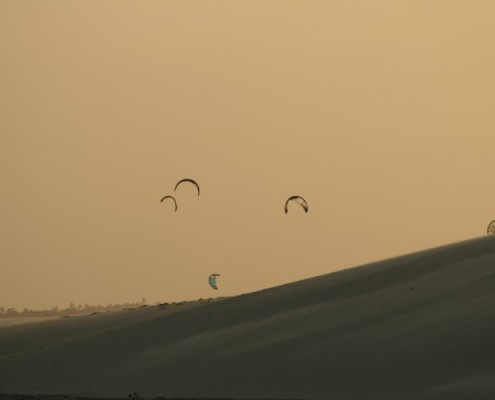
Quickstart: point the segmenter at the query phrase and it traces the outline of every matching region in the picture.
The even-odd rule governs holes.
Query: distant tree
[[[6,315],[11,316],[15,316],[19,314],[19,312],[14,308],[8,308],[6,314]]]

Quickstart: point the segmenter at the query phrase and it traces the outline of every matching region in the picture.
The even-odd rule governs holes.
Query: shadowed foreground
[[[129,400],[129,397],[109,397],[105,398],[99,397],[82,397],[78,396],[56,395],[17,395],[13,394],[9,395],[0,393],[0,400]],[[219,399],[211,398],[182,398],[176,397],[172,398],[170,397],[166,398],[162,397],[156,397],[149,400],[235,400],[223,398]],[[276,400],[274,399],[263,399],[266,400]],[[257,400],[255,399],[245,399],[248,400]],[[293,400],[291,399],[285,399],[288,400]]]
[[[0,400],[129,400],[129,397],[109,397],[105,398],[99,397],[82,397],[78,396],[56,395],[9,395],[0,393]],[[185,398],[173,397],[175,398],[167,397],[168,398],[160,397],[155,397],[148,400],[234,400],[236,399],[218,398]],[[245,399],[248,400],[260,400],[258,399]],[[265,400],[277,400],[275,399],[262,399]],[[298,400],[296,399],[284,399],[287,400]]]
[[[189,303],[179,307],[151,308],[56,320],[0,329],[0,393],[47,394],[63,393],[71,396],[126,398],[127,394],[136,391],[146,398],[327,399],[494,399],[495,392],[495,237],[487,237],[409,255],[212,303]]]

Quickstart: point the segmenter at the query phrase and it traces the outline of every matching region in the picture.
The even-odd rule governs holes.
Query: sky
[[[491,1],[399,0],[241,0],[237,1],[79,0],[69,1],[1,0],[0,9],[0,306],[39,309],[76,304],[113,304],[146,299],[148,303],[237,295],[436,246],[485,235],[488,223],[495,218],[493,171],[495,82],[495,3]],[[285,215],[284,202],[290,195],[302,195],[310,205],[308,214],[294,204]],[[183,185],[174,193],[175,183],[182,178],[194,178],[202,188],[199,198],[191,185]],[[171,203],[159,203],[164,195],[176,195],[179,208],[175,213]],[[207,280],[210,273],[218,273],[218,291],[211,290]]]

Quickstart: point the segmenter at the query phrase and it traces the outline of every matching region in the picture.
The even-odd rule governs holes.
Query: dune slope
[[[486,237],[362,266],[208,304],[193,303],[164,309],[151,307],[138,310],[64,319],[0,329],[0,393],[49,394],[74,394],[92,396],[124,396],[136,390],[144,397],[272,398],[325,399],[462,399],[495,398],[495,237]]]

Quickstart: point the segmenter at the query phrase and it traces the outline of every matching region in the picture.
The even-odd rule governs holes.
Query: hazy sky
[[[166,1],[50,1],[0,0],[0,307],[39,308],[85,303],[104,304],[146,299],[151,302],[238,294],[485,234],[487,224],[495,217],[494,151],[495,147],[495,1],[400,0]],[[160,204],[160,197],[173,193],[174,184],[183,177],[195,178],[203,188],[200,198],[186,185],[176,192],[179,210],[174,214],[172,204]],[[285,199],[294,193],[306,197],[310,208],[308,215],[295,207],[285,216],[283,209]],[[208,287],[207,276],[213,272],[221,274],[218,293]]]

